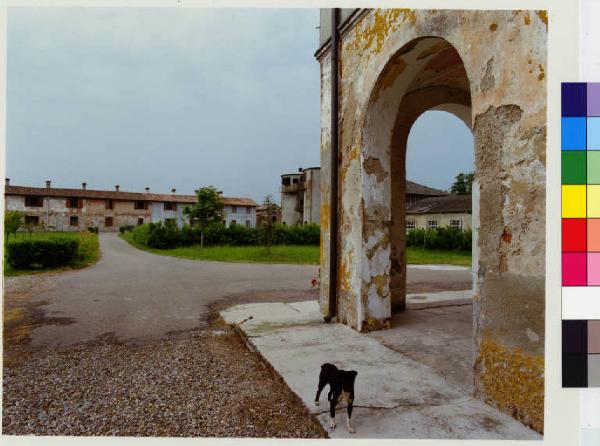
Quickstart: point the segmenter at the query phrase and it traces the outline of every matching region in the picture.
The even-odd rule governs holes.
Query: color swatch
[[[600,387],[600,83],[562,83],[561,148],[561,166],[562,256],[562,357],[563,387]]]

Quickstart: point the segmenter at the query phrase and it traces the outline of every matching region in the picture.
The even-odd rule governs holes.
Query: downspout
[[[339,36],[338,32],[339,22],[339,8],[331,8],[331,46],[330,50],[331,62],[331,100],[330,149],[331,156],[330,165],[331,170],[330,191],[330,260],[329,283],[329,298],[328,313],[324,318],[328,323],[337,313],[338,249],[338,153],[339,149],[338,145],[338,79],[339,75],[338,66]]]

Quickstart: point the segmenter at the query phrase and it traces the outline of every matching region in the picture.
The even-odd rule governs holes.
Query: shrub
[[[202,231],[199,226],[193,226],[185,225],[179,229],[174,222],[159,222],[141,225],[134,228],[132,232],[134,242],[154,249],[170,249],[182,246],[200,245],[202,237]],[[226,227],[221,223],[211,223],[204,231],[204,246],[253,246],[266,244],[267,227],[254,228],[238,225],[233,225]],[[275,227],[273,238],[274,244],[298,245],[318,245],[320,240],[320,227],[314,223],[305,225],[291,226],[279,225]]]
[[[464,231],[453,227],[441,227],[433,229],[414,229],[409,231],[407,235],[407,246],[436,250],[463,250],[467,251],[471,250],[472,242],[472,231],[469,229]]]
[[[99,243],[98,238],[96,235],[98,231],[92,232],[81,232],[79,235],[79,243],[77,252],[78,256],[78,261],[82,262],[84,261],[89,262],[95,260],[98,255],[99,251]]]
[[[273,240],[274,244],[293,245],[319,245],[320,241],[320,228],[318,224],[311,223],[311,224],[287,226],[285,225],[278,225],[274,227]]]
[[[133,231],[135,227],[132,225],[123,225],[119,227],[119,230],[121,234],[125,233],[126,231],[129,232]]]
[[[91,233],[97,233],[99,232],[99,228],[97,227],[91,226],[86,229]]]
[[[48,240],[22,240],[11,242],[6,245],[7,253],[7,262],[15,269],[25,269],[53,267],[62,266],[77,261],[78,255],[79,241],[77,240],[62,238],[56,238]]]

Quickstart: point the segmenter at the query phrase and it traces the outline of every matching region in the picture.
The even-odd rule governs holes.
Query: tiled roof
[[[445,196],[449,194],[444,191],[428,187],[408,180],[406,180],[406,194],[424,195],[433,196]]]
[[[161,194],[115,191],[84,189],[56,188],[45,188],[18,186],[5,186],[5,195],[28,195],[52,197],[66,197],[97,199],[106,199],[136,201],[174,202],[179,203],[187,203],[192,204],[196,202],[196,195]],[[252,198],[230,197],[223,197],[224,205],[249,206],[259,206]]]
[[[425,198],[414,203],[408,206],[406,210],[406,214],[423,214],[446,213],[472,213],[472,195],[448,195],[446,196]]]

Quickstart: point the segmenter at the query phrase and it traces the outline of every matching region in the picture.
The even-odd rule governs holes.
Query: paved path
[[[385,347],[380,339],[360,333],[342,324],[327,324],[322,321],[316,300],[291,303],[264,303],[240,305],[221,311],[223,319],[243,331],[248,341],[272,366],[327,430],[331,438],[355,438],[484,439],[528,439],[541,440],[541,436],[507,415],[472,397],[470,393],[446,378],[438,369],[414,360],[409,356]],[[346,414],[341,404],[336,412],[337,429],[330,428],[326,397],[328,390],[323,391],[319,407],[314,402],[320,365],[325,362],[331,362],[344,369],[358,371],[355,387],[355,409],[352,422],[357,433],[351,434],[345,429]]]
[[[256,264],[197,261],[157,255],[138,250],[113,234],[100,234],[100,241],[102,256],[98,263],[86,269],[57,274],[52,278],[50,289],[42,292],[38,297],[48,303],[43,308],[49,317],[71,318],[73,323],[65,325],[44,325],[32,331],[32,347],[64,347],[84,342],[96,341],[107,336],[122,341],[160,339],[170,332],[188,330],[204,324],[211,310],[210,305],[227,306],[239,303],[258,302],[296,301],[317,298],[317,290],[311,289],[309,283],[318,267],[309,265]],[[409,267],[409,288],[463,289],[469,286],[470,274],[468,270],[437,270]]]

